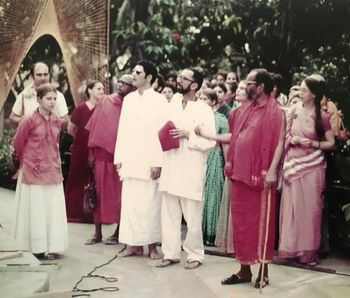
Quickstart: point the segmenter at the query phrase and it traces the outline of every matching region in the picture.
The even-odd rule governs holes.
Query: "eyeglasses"
[[[192,83],[196,82],[195,81],[190,79],[183,75],[180,75],[176,78],[179,80],[186,80]]]

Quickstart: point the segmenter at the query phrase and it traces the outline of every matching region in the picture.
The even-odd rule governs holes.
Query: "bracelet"
[[[320,149],[320,140],[318,143],[318,149]]]

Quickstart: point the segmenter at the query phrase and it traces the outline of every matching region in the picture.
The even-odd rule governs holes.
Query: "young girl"
[[[14,142],[15,151],[20,160],[19,174],[15,197],[15,205],[14,236],[18,243],[20,249],[29,250],[35,255],[49,259],[55,259],[68,247],[68,241],[67,224],[63,186],[63,181],[59,151],[59,138],[61,126],[61,122],[53,112],[56,102],[56,92],[50,84],[42,84],[37,90],[38,109],[20,124]]]
[[[204,245],[213,246],[215,242],[216,228],[219,216],[224,182],[224,174],[223,170],[225,161],[223,148],[219,143],[215,148],[209,151],[207,161],[206,184],[205,182],[204,200],[203,223],[203,235]],[[229,129],[227,119],[222,114],[215,112],[216,133],[221,134],[228,133]],[[213,108],[217,103],[217,93],[212,89],[205,89],[201,94],[200,99],[204,101]]]

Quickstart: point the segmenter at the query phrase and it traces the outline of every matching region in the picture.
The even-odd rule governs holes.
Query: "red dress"
[[[66,195],[66,200],[67,216],[68,222],[93,223],[93,218],[91,214],[88,215],[83,212],[83,193],[84,187],[88,182],[88,146],[87,146],[89,134],[85,127],[91,116],[94,110],[95,109],[90,110],[88,106],[84,103],[75,108],[71,117],[71,122],[76,125],[77,129],[72,146],[72,154],[70,164],[70,168],[65,191]]]

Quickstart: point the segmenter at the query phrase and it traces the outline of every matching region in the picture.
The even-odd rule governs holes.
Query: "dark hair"
[[[42,98],[47,94],[50,92],[54,92],[57,93],[56,89],[49,83],[46,83],[41,85],[36,89],[37,97],[38,98]]]
[[[227,76],[227,72],[222,70],[219,70],[216,75],[216,77],[219,75],[223,76],[224,80],[226,80]]]
[[[282,91],[284,86],[284,79],[282,75],[278,73],[272,73],[272,78],[274,82],[274,86],[275,86],[277,90],[276,93],[276,97],[278,97]]]
[[[165,82],[163,87],[162,90],[167,87],[171,89],[173,92],[174,93],[176,93],[176,89],[174,85],[169,83]]]
[[[151,85],[153,84],[158,76],[158,72],[156,67],[152,62],[145,60],[141,60],[137,62],[136,65],[139,65],[143,67],[145,74],[146,78],[149,75],[153,76],[152,77],[151,81]]]
[[[233,82],[225,83],[226,89],[228,85],[228,87],[232,94],[236,92],[238,86],[238,82],[236,81],[237,82]]]
[[[204,76],[202,70],[195,68],[189,68],[193,73],[193,78],[194,80],[198,85],[196,89],[197,92],[201,87],[203,83]]]
[[[210,88],[205,88],[207,89],[202,90],[203,95],[205,95],[210,100],[215,102],[215,104],[217,103],[218,99],[217,94],[214,90]]]
[[[176,74],[172,72],[168,72],[166,76],[165,75],[165,80],[166,82],[169,78],[173,78],[176,82],[177,78],[177,75]]]
[[[315,96],[315,101],[314,99],[315,105],[316,118],[315,121],[315,130],[318,138],[321,139],[323,138],[325,134],[325,130],[323,125],[321,111],[321,101],[326,92],[326,82],[323,80],[319,80],[312,76],[308,76],[304,81],[304,82],[308,88]]]
[[[35,63],[34,63],[30,69],[30,73],[34,78],[34,72],[35,68],[37,65],[38,64],[43,64],[47,66],[47,67],[49,71],[49,67],[45,62],[39,61]]]
[[[265,94],[270,95],[274,87],[274,82],[271,76],[266,69],[262,69],[262,68],[260,69],[255,69],[250,72],[256,72],[255,80],[256,84],[264,84],[264,90]]]
[[[226,83],[215,83],[217,84],[212,84],[211,87],[213,89],[216,87],[222,88],[221,89],[225,92],[223,93],[227,93],[227,88],[225,84]]]
[[[156,91],[159,91],[160,92],[164,87],[165,82],[164,79],[163,75],[159,74],[158,73],[157,79],[157,83],[158,87]]]
[[[90,93],[89,95],[88,89],[93,89],[97,83],[100,83],[100,81],[96,80],[88,80],[86,84],[85,92],[86,96],[89,100],[90,96]]]

